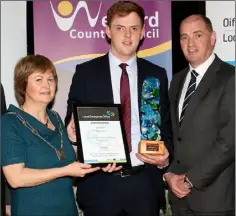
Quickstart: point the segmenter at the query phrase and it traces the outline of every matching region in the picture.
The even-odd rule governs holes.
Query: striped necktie
[[[180,126],[181,126],[184,116],[186,110],[190,100],[192,96],[195,91],[196,87],[196,79],[198,75],[198,73],[194,70],[192,70],[191,73],[191,77],[188,87],[187,92],[186,92],[183,105],[180,118],[179,122]]]
[[[129,66],[125,63],[121,63],[119,66],[121,67],[122,71],[122,73],[120,83],[120,96],[122,115],[124,124],[126,135],[127,140],[129,149],[129,153],[130,152],[132,151],[131,140],[131,108],[130,91],[129,80],[126,68],[126,66]]]

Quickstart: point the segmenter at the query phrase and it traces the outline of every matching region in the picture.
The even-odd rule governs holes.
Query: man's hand
[[[113,165],[109,164],[105,167],[101,169],[105,172],[109,172],[110,173],[114,171],[117,171],[122,169],[122,166],[120,166],[116,167],[116,163],[111,164]]]
[[[169,153],[165,146],[164,148],[164,153],[163,155],[149,154],[144,154],[136,153],[136,156],[137,158],[145,163],[147,163],[162,167],[162,166],[166,166],[169,162]]]
[[[169,186],[171,190],[178,198],[182,198],[186,196],[190,193],[190,190],[184,187],[184,180],[185,176],[184,174],[180,175],[179,175],[172,173],[166,173],[164,176],[165,179]]]
[[[70,140],[70,141],[75,142],[76,142],[76,138],[75,125],[73,113],[72,113],[70,122],[69,123],[67,127],[67,130],[68,136]]]
[[[5,206],[6,216],[11,216],[11,205],[7,205]]]

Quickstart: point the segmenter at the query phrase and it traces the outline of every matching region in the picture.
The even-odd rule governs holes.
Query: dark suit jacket
[[[217,56],[206,72],[190,101],[186,110],[184,118],[181,127],[179,127],[178,108],[179,101],[186,75],[190,69],[188,67],[175,75],[172,81],[170,89],[171,117],[173,126],[174,140],[174,159],[168,171],[179,174],[187,173],[186,174],[194,186],[191,193],[187,197],[190,206],[194,211],[208,212],[224,211],[234,209],[235,177],[235,84],[235,67],[221,61]]]
[[[81,103],[100,103],[109,104],[114,103],[110,71],[108,54],[103,56],[81,64],[77,65],[70,89],[68,103],[66,120],[64,121],[68,124],[71,114],[73,101],[77,101]],[[169,110],[168,87],[168,82],[165,69],[151,63],[143,59],[137,58],[138,72],[138,91],[139,109],[141,99],[140,99],[143,81],[149,76],[159,78],[161,87],[160,88],[161,119],[162,123],[161,128],[161,135],[166,145],[170,152],[170,143],[172,135]],[[99,199],[101,193],[106,184],[106,176],[108,175],[101,172],[96,172],[82,179],[81,179],[78,190],[78,201],[80,202],[80,206],[85,205],[89,205]],[[155,191],[156,191],[157,199],[164,201],[163,198],[164,194],[162,178],[162,171],[155,166],[147,165],[149,170],[151,182]]]
[[[1,210],[2,208],[1,214],[4,215],[5,215],[5,205],[8,204],[9,206],[10,202],[10,191],[7,185],[7,183],[3,183],[6,181],[5,180],[2,170],[1,171]],[[2,84],[1,85],[1,115],[3,115],[6,111],[6,104],[4,90]]]

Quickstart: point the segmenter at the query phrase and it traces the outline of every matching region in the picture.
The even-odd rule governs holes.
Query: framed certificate
[[[126,168],[131,167],[131,163],[123,122],[121,116],[120,109],[120,105],[113,104],[109,105],[82,105],[74,103],[73,108],[76,132],[78,147],[78,153],[79,161],[87,164],[91,164],[93,167],[98,166],[104,167],[111,163],[116,162],[118,166],[121,165]]]

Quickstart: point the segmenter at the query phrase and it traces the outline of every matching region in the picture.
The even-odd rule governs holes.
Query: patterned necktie
[[[192,96],[195,91],[196,87],[196,79],[198,75],[198,73],[194,70],[192,70],[191,73],[191,77],[188,87],[187,92],[186,92],[183,105],[180,118],[179,122],[180,126],[181,126],[184,116],[186,110],[190,100]]]
[[[120,98],[121,104],[122,116],[124,124],[126,135],[127,140],[129,149],[129,153],[130,152],[132,151],[131,140],[131,108],[130,93],[129,80],[128,75],[126,69],[127,64],[123,63],[122,62],[119,66],[121,67],[122,71],[122,73],[120,83]]]

